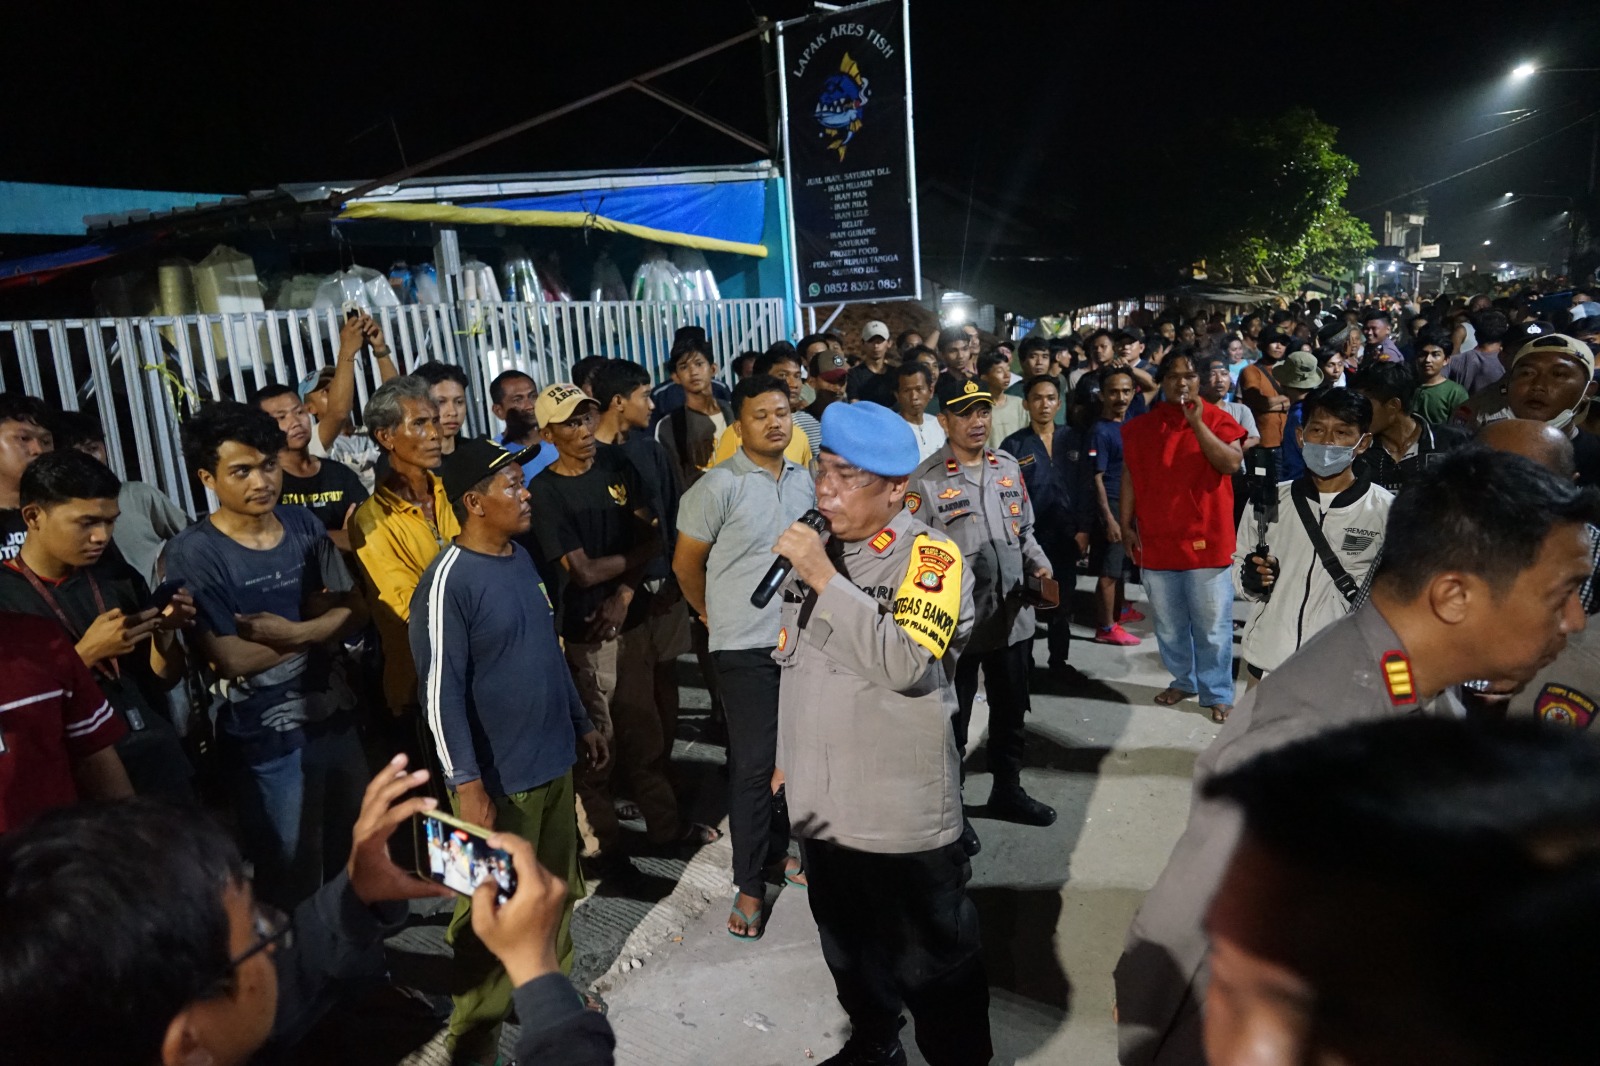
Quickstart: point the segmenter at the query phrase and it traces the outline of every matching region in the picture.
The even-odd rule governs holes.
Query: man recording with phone
[[[203,815],[143,801],[63,808],[0,839],[0,1006],[6,1063],[28,1066],[70,1062],[114,1066],[224,1066],[293,1060],[287,1055],[336,1000],[346,978],[382,965],[382,940],[404,923],[407,900],[450,896],[450,890],[402,871],[389,857],[388,839],[437,802],[409,794],[427,781],[427,771],[407,772],[405,756],[396,756],[367,785],[351,834],[353,842],[342,872],[288,916],[258,902],[238,851],[219,826]],[[529,843],[511,834],[494,834],[488,842],[510,854],[518,889],[501,904],[492,880],[474,896],[473,928],[511,973],[520,1028],[517,1059],[577,1066],[610,1066],[614,1041],[607,1019],[585,1009],[556,964],[554,942],[567,892],[565,882],[540,866]]]
[[[42,617],[47,628],[62,627],[128,731],[115,746],[136,793],[183,803],[193,801],[192,770],[165,711],[164,690],[181,679],[185,658],[176,633],[195,618],[194,600],[180,588],[165,603],[153,604],[145,580],[124,563],[101,559],[110,547],[118,513],[119,479],[104,464],[82,452],[71,450],[44,453],[26,468],[20,481],[20,503],[26,534],[19,555],[0,564],[0,609]]]
[[[309,373],[299,384],[297,390],[306,411],[312,419],[308,448],[310,455],[342,463],[359,476],[367,493],[374,492],[376,467],[381,455],[379,447],[370,436],[355,432],[350,420],[357,396],[355,385],[356,357],[364,352],[370,353],[379,386],[398,376],[398,371],[384,338],[381,326],[369,315],[353,306],[346,309],[334,365]]]
[[[418,672],[418,698],[436,746],[456,815],[469,823],[526,841],[532,853],[570,885],[556,934],[555,954],[562,972],[570,972],[573,958],[570,921],[573,903],[583,895],[572,768],[581,750],[587,769],[602,769],[610,759],[607,742],[588,717],[557,642],[551,601],[529,555],[512,539],[528,532],[532,514],[520,464],[532,450],[509,453],[485,441],[464,441],[442,482],[462,530],[423,573],[410,605],[409,637]],[[512,980],[475,934],[478,901],[459,898],[447,933],[464,990],[456,993],[446,1042],[453,1062],[495,1063],[502,1024],[512,1009]]]
[[[1282,663],[1316,633],[1353,610],[1382,549],[1393,493],[1356,476],[1351,465],[1370,444],[1371,404],[1361,393],[1348,389],[1334,389],[1308,397],[1304,410],[1305,423],[1297,431],[1307,472],[1297,480],[1276,485],[1276,517],[1262,529],[1251,507],[1239,525],[1233,568],[1235,589],[1245,598],[1263,604],[1244,630],[1241,649],[1252,684]]]

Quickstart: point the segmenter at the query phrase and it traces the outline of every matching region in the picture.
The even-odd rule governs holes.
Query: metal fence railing
[[[105,428],[109,464],[121,476],[154,484],[192,515],[197,510],[179,447],[178,425],[203,402],[220,399],[245,400],[254,389],[275,382],[292,384],[336,359],[340,321],[338,311],[327,309],[137,318],[98,318],[0,322],[0,390],[21,390],[60,408],[95,412]],[[514,368],[527,372],[542,386],[564,378],[574,362],[592,354],[635,360],[660,379],[675,330],[691,324],[702,327],[719,362],[726,367],[744,350],[763,350],[786,336],[783,299],[747,299],[680,303],[633,302],[463,303],[379,308],[376,314],[403,373],[430,359],[461,366],[473,385],[468,430],[479,434],[495,428],[486,384],[500,372]],[[370,366],[357,366],[357,412],[377,383]]]

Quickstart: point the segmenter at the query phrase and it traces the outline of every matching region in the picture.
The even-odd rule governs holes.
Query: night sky
[[[1340,130],[1339,146],[1362,166],[1348,206],[1363,209],[1526,145],[1600,108],[1600,74],[1544,74],[1513,84],[1507,72],[1522,60],[1552,67],[1600,67],[1600,3],[1491,4],[1168,5],[912,0],[918,155],[922,174],[1019,210],[1046,201],[1094,213],[1108,188],[1133,189],[1151,168],[1183,167],[1196,137],[1222,123],[1305,104]],[[704,0],[679,4],[590,0],[570,5],[237,5],[163,25],[147,6],[8,5],[0,20],[6,105],[0,111],[0,179],[239,193],[288,181],[371,178],[434,154],[739,33],[759,15],[791,18],[811,5],[773,0]],[[1583,192],[1592,121],[1426,192],[1433,216],[1427,239],[1443,243],[1446,259],[1494,259],[1540,257],[1561,237],[1562,196]],[[750,161],[754,151],[632,93],[448,166],[439,175]],[[766,133],[762,51],[753,41],[661,80],[661,87],[761,139]],[[1506,192],[1541,193],[1496,210]],[[1376,226],[1382,208],[1363,212]]]

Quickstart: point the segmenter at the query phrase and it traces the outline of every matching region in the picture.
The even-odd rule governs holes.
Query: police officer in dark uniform
[[[1084,460],[1083,434],[1076,427],[1059,423],[1055,415],[1061,408],[1060,378],[1048,374],[1030,377],[1022,382],[1021,395],[1031,423],[1004,439],[999,450],[1016,458],[1035,514],[1035,534],[1063,588],[1063,595],[1069,595],[1078,559],[1088,552],[1088,530],[1095,517],[1088,508],[1093,497]],[[1078,682],[1086,678],[1069,664],[1071,611],[1068,603],[1048,613],[1048,663],[1052,673]]]
[[[974,576],[974,629],[959,661],[956,682],[959,710],[954,724],[956,740],[964,755],[979,669],[984,673],[990,715],[988,752],[994,782],[987,809],[997,817],[1040,827],[1054,823],[1056,811],[1026,794],[1020,780],[1024,742],[1023,721],[1029,707],[1028,678],[1036,614],[1025,589],[1026,576],[1051,577],[1050,561],[1034,536],[1034,513],[1019,465],[1011,455],[985,447],[992,414],[992,397],[977,380],[948,378],[940,383],[940,419],[948,441],[913,472],[906,508],[933,528],[956,540]],[[963,843],[974,855],[980,845],[969,822],[963,832]]]

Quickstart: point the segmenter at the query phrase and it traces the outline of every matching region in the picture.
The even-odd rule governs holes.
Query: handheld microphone
[[[780,554],[774,561],[764,577],[750,597],[750,603],[757,608],[764,608],[791,573],[793,569],[793,563],[787,558]],[[798,520],[820,534],[828,531],[827,519],[815,509],[809,509]]]

